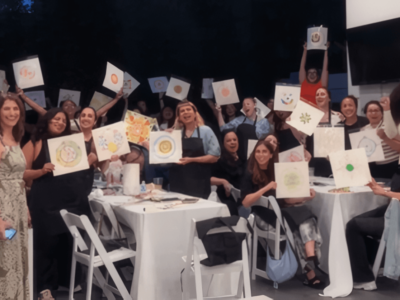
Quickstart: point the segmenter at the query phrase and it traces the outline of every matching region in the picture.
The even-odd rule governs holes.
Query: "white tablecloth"
[[[158,210],[149,213],[150,208],[154,208],[154,204],[147,202],[125,206],[115,206],[114,211],[119,221],[128,226],[134,231],[137,243],[137,254],[131,293],[132,299],[161,300],[174,300],[181,299],[181,292],[180,275],[184,265],[181,257],[186,255],[189,238],[189,233],[192,217],[198,221],[215,217],[230,215],[227,207],[223,204],[200,199],[198,203],[181,205],[165,210]],[[97,199],[111,203],[119,203],[131,197],[123,196],[105,196]],[[228,284],[222,284],[213,280],[213,286],[220,290],[227,285],[230,293],[230,277]]]
[[[330,186],[312,186],[316,192],[316,197],[311,201],[306,204],[318,218],[318,224],[323,240],[321,248],[322,255],[320,263],[320,268],[329,274],[330,280],[330,285],[324,291],[322,295],[332,297],[345,297],[351,293],[353,288],[353,282],[348,251],[345,233],[346,224],[354,217],[388,203],[389,199],[387,197],[377,196],[373,194],[370,188],[366,187],[360,187],[350,188],[353,193],[339,194],[329,193],[328,191],[335,188],[333,180],[318,178],[317,180],[332,185]]]

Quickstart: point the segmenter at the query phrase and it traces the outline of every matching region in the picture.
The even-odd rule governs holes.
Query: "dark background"
[[[39,54],[44,78],[46,95],[56,106],[59,88],[82,90],[81,105],[88,105],[95,90],[111,96],[116,95],[102,86],[107,60],[136,77],[141,84],[129,97],[130,108],[138,99],[145,99],[152,112],[159,110],[158,95],[151,93],[147,78],[174,74],[192,80],[192,87],[188,99],[198,104],[201,100],[201,78],[214,76],[217,80],[235,78],[240,100],[249,95],[267,100],[274,92],[273,88],[276,81],[289,77],[290,72],[298,72],[302,51],[302,45],[306,39],[307,27],[322,24],[327,27],[331,46],[329,50],[329,73],[346,73],[346,56],[344,47],[346,38],[345,23],[345,0],[160,0],[35,0],[30,7],[23,7],[20,0],[1,0],[0,5],[0,65],[5,65],[7,78],[11,86],[15,84],[11,62],[20,57]],[[324,51],[313,51],[308,60],[308,64],[321,68]]]

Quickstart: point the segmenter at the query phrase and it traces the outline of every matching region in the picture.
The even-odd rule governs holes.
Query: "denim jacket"
[[[384,268],[384,276],[392,279],[398,281],[400,274],[400,201],[397,199],[392,199],[392,200],[385,214],[385,222],[384,239],[386,242],[386,256]]]

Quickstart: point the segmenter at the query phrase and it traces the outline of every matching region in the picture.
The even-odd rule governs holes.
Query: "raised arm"
[[[220,105],[216,104],[215,103],[214,108],[216,112],[216,115],[219,127],[221,127],[225,125],[225,121],[224,121],[222,113],[222,109]]]
[[[330,45],[330,42],[327,42],[327,48],[325,51],[324,56],[323,67],[321,77],[321,83],[323,87],[328,88],[328,81],[329,77],[328,66],[328,49]]]
[[[396,137],[397,134],[400,134],[397,129],[393,118],[391,113],[390,104],[390,98],[388,97],[383,97],[380,99],[380,103],[384,110],[384,116],[383,121],[385,134],[386,134],[388,138],[392,139]]]
[[[102,107],[96,112],[97,118],[99,118],[105,114],[109,110],[114,106],[123,95],[123,88],[121,88],[119,92],[116,94],[115,98],[108,103]]]
[[[24,102],[28,105],[40,115],[42,116],[46,114],[47,110],[42,107],[24,94],[24,91],[16,85],[16,92]]]
[[[299,83],[301,84],[306,78],[306,69],[305,69],[307,54],[307,43],[305,42],[303,46],[303,53],[300,66],[299,75]]]

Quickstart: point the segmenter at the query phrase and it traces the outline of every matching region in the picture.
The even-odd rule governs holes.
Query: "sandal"
[[[50,290],[48,289],[41,291],[38,298],[38,300],[54,300],[53,296],[52,295]]]
[[[306,279],[303,283],[303,285],[308,286],[308,287],[320,290],[323,290],[326,286],[327,285],[316,276],[315,276],[311,279]],[[320,282],[316,283],[314,283],[318,281]]]

